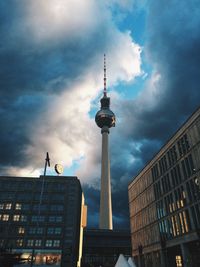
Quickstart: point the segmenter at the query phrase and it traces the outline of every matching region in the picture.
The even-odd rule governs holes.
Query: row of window
[[[136,231],[155,221],[156,221],[156,212],[155,205],[152,205],[144,209],[131,219],[131,232]]]
[[[139,231],[135,232],[133,232],[131,237],[132,239],[132,249],[134,250],[138,250],[138,247],[141,243],[143,247],[144,246],[147,246],[151,244],[156,243],[160,241],[159,232],[157,224],[154,224],[150,226],[144,228]]]
[[[30,181],[25,181],[25,179],[22,181],[8,181],[8,179],[6,179],[6,182],[3,182],[1,188],[4,190],[11,190],[16,191],[21,190],[25,191],[30,190],[30,191],[37,190],[41,190],[42,183],[42,179],[40,180],[35,181],[34,183]],[[66,192],[69,188],[72,189],[76,188],[76,184],[72,184],[70,185],[65,183],[55,182],[54,183],[47,181],[49,182],[45,182],[44,187],[45,191],[61,192],[65,191]]]
[[[34,222],[44,222],[48,220],[48,222],[61,222],[63,221],[63,217],[61,216],[31,216],[31,221]],[[27,215],[18,215],[20,214],[14,215],[4,214],[0,214],[0,221],[6,221],[11,220],[21,222],[26,222],[28,217]]]
[[[177,143],[180,156],[183,156],[184,155],[189,151],[190,147],[187,135],[185,134],[184,134]]]
[[[154,182],[159,176],[163,175],[169,168],[170,168],[175,164],[177,163],[178,157],[176,147],[176,145],[173,145],[167,152],[159,161],[159,162],[154,165],[151,170],[153,179]],[[186,133],[184,136],[180,138],[180,139],[177,143],[179,154],[180,158],[181,157],[187,154],[190,148],[188,140]],[[194,169],[194,168],[195,167],[191,168]],[[189,177],[191,175],[190,173]]]
[[[138,179],[138,181],[133,181],[133,185],[129,188],[129,200],[132,201],[134,199],[142,192],[148,187],[150,186],[152,182],[152,178],[150,174],[150,171],[142,175],[142,179]]]
[[[49,206],[45,204],[41,204],[43,205],[38,206],[40,205],[33,205],[33,210],[36,211],[40,209],[42,211],[48,210],[49,209],[50,211],[54,211],[58,212],[59,211],[63,211],[64,209],[64,205],[49,205]],[[0,203],[0,210],[4,210],[2,209],[8,210],[12,209],[12,208],[16,210],[23,210],[24,204],[18,203]],[[30,209],[30,205],[25,204],[26,206],[25,210]]]
[[[195,202],[199,200],[200,198],[200,193],[198,184],[196,184],[196,179],[197,179],[196,177],[192,179],[187,182],[186,185],[188,196],[190,202]]]
[[[183,210],[185,211],[180,212],[177,214],[169,217],[159,222],[159,229],[161,237],[166,240],[186,233],[191,229],[191,223],[190,225],[189,215],[187,210]]]
[[[176,211],[181,208],[183,208],[186,204],[186,195],[183,186],[181,186],[175,190],[174,191],[174,192],[169,194],[162,199],[156,203],[157,215],[158,219],[160,219]]]
[[[26,241],[22,239],[17,239],[16,242],[16,246],[19,247],[25,246],[32,247],[40,247],[44,244],[41,243],[43,243],[41,239],[37,239],[35,240],[33,239],[29,239]],[[44,246],[47,247],[60,247],[60,240],[52,240],[48,239],[50,240],[46,240]]]
[[[40,193],[36,193],[32,194],[29,192],[25,193],[21,192],[20,193],[16,195],[15,192],[1,192],[0,197],[1,200],[6,200],[4,199],[12,200],[14,198],[18,201],[38,201],[39,198],[40,200]],[[65,195],[61,194],[43,194],[42,199],[44,201],[53,201],[55,202],[60,201],[64,201],[65,199]]]
[[[142,209],[143,209],[155,200],[154,197],[154,195],[152,187],[149,187],[146,191],[138,196],[134,201],[134,206],[131,202],[130,205],[130,216],[134,216],[136,213]]]
[[[47,234],[52,235],[60,235],[62,231],[62,228],[60,227],[48,227],[47,230]],[[43,227],[30,227],[27,232],[30,234],[43,234],[45,230]],[[25,234],[26,230],[26,228],[24,227],[18,227],[17,231],[19,235],[20,234]]]
[[[168,192],[172,190],[171,189],[182,183],[183,180],[187,178],[194,174],[194,166],[192,158],[192,156],[190,155],[184,159],[181,163],[183,176],[181,174],[181,170],[179,164],[172,168],[169,173],[166,173],[166,175],[155,183],[154,186],[155,198],[158,199]]]

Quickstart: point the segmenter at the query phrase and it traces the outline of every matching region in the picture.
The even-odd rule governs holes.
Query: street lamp
[[[47,151],[46,156],[45,163],[44,172],[42,180],[42,183],[40,195],[38,209],[38,213],[36,221],[37,222],[36,229],[36,234],[37,234],[39,226],[39,219],[41,212],[41,205],[43,197],[44,187],[45,178],[46,174],[47,164],[50,168],[50,160],[48,152]],[[35,237],[34,239],[33,247],[32,251],[30,263],[30,267],[34,266],[33,265],[33,261],[34,262],[36,258],[35,255]]]

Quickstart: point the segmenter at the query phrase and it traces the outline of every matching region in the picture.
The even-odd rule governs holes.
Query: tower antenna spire
[[[107,95],[107,91],[106,84],[107,80],[106,75],[106,54],[104,54],[104,94],[105,98]]]

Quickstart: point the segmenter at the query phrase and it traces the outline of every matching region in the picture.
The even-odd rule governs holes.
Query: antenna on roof
[[[107,81],[106,74],[106,54],[104,54],[104,95],[106,98],[107,94],[106,81]]]

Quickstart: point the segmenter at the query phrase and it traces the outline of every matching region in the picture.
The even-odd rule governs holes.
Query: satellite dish
[[[56,164],[55,166],[55,170],[58,175],[59,173],[59,175],[63,173],[64,169],[62,165],[60,164]]]

